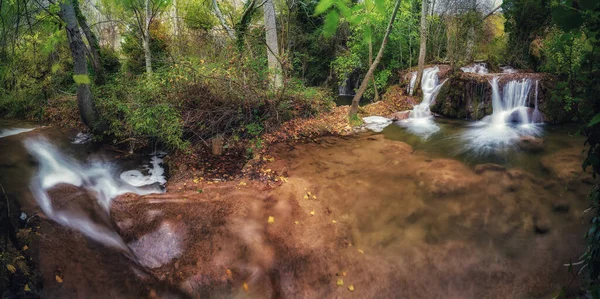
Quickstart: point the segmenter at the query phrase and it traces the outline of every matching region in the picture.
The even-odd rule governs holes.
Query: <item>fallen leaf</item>
[[[24,291],[29,292],[32,290],[30,288],[27,283],[24,287]]]
[[[16,268],[12,265],[10,264],[9,263],[6,267],[8,271],[12,272],[10,273],[14,273],[16,272]]]
[[[246,182],[242,181],[238,184],[241,186],[245,186],[248,184]]]
[[[315,201],[317,198],[314,194],[312,197]]]
[[[230,269],[226,269],[226,273],[227,277],[231,279],[232,277],[232,271]]]
[[[313,217],[315,215],[315,211],[311,211],[310,213]]]
[[[247,283],[245,282],[244,281],[243,288],[245,291],[248,291],[249,288]]]
[[[364,251],[362,249],[358,249],[358,251],[360,254],[364,254]]]
[[[343,279],[338,279],[337,282],[338,287],[339,286],[343,286],[344,282],[343,283]]]
[[[268,219],[268,223],[271,224],[275,222],[275,220],[273,216],[269,216]]]
[[[56,275],[55,274],[55,279],[57,283],[63,283],[63,280],[60,276]]]
[[[24,251],[28,250],[28,246],[26,245],[24,246],[23,246],[22,250]]]
[[[309,199],[308,195],[305,194],[303,198],[304,199]]]
[[[298,221],[293,222],[297,225],[298,223],[299,225],[299,221]]]
[[[353,285],[349,285],[351,286],[348,286],[348,290],[351,292],[355,291],[354,290],[354,286]]]
[[[335,224],[338,222],[336,220],[332,220],[332,223]]]

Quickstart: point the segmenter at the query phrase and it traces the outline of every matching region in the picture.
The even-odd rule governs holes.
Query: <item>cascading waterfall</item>
[[[146,178],[137,170],[124,172],[121,177],[129,177],[134,172],[139,184],[133,185],[122,179],[117,179],[115,165],[97,160],[89,164],[83,164],[64,155],[46,139],[28,139],[24,141],[26,149],[39,162],[40,168],[38,173],[32,180],[30,187],[36,201],[44,213],[51,219],[60,224],[81,232],[88,237],[105,245],[129,251],[127,246],[107,221],[98,222],[92,214],[104,219],[108,219],[111,202],[114,198],[122,194],[129,193],[143,194],[162,193],[161,188],[154,183],[165,182],[158,158],[152,161],[153,166],[150,177],[156,180]],[[48,191],[61,184],[66,184],[78,187],[90,194],[96,202],[86,204],[80,203],[84,206],[98,206],[103,211],[87,211],[83,208],[71,209],[67,210],[54,205]]]
[[[539,116],[535,115],[535,110],[530,116],[529,111],[530,111],[528,99],[532,88],[533,83],[532,79],[526,78],[519,80],[513,80],[506,83],[502,89],[499,86],[499,77],[495,76],[490,83],[492,88],[492,104],[493,112],[492,114],[473,124],[472,129],[465,132],[462,136],[465,142],[465,150],[472,151],[478,154],[486,154],[490,152],[503,149],[509,146],[513,146],[524,136],[538,136],[542,133],[541,128],[536,122],[541,119],[541,113],[537,112]],[[537,107],[537,81],[535,81],[536,90],[535,95],[535,102]]]
[[[399,125],[407,129],[411,133],[426,139],[441,129],[435,124],[429,106],[435,101],[435,97],[445,82],[445,80],[440,83],[438,76],[440,69],[437,67],[426,68],[423,73],[421,84],[421,88],[423,93],[423,98],[421,103],[414,106],[410,114],[409,118],[398,122]],[[416,78],[416,73],[414,73],[409,84],[409,91],[413,91]]]

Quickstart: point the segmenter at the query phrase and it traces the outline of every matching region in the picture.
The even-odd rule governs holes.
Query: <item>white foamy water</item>
[[[428,139],[433,134],[441,130],[435,122],[429,107],[434,102],[438,92],[445,82],[439,82],[438,74],[440,70],[438,66],[424,69],[421,85],[423,95],[422,103],[414,106],[410,114],[409,118],[399,121],[398,124],[403,127],[412,134],[419,136],[424,139]],[[416,79],[416,73],[414,73],[409,88],[412,92]]]
[[[486,74],[489,72],[485,63],[476,63],[474,64],[466,67],[462,67],[461,69],[463,72],[470,73],[482,74]]]
[[[74,213],[55,207],[51,198],[48,193],[50,189],[61,184],[66,184],[78,187],[89,193],[97,205],[103,209],[103,213],[108,217],[112,201],[115,197],[127,193],[133,193],[142,195],[163,192],[159,186],[152,186],[141,188],[126,183],[118,179],[116,175],[116,165],[103,161],[94,161],[84,164],[66,155],[44,138],[37,139],[28,139],[24,141],[25,147],[29,152],[39,163],[39,170],[36,176],[32,178],[30,187],[36,201],[44,213],[51,219],[60,224],[78,231],[90,238],[108,246],[129,250],[120,236],[108,225],[93,221],[90,216],[83,213]]]
[[[93,135],[89,133],[87,133],[79,132],[72,140],[72,144],[84,144],[89,142],[93,139]]]
[[[388,118],[380,116],[369,116],[371,117],[367,117],[363,118],[364,124],[365,127],[370,130],[374,132],[379,132],[383,131],[383,129],[392,123],[392,120]]]
[[[149,166],[144,167],[148,174],[148,175],[143,174],[142,171],[136,170],[129,170],[121,173],[120,176],[121,180],[122,180],[133,186],[138,187],[150,185],[158,183],[159,184],[164,185],[167,181],[164,174],[165,173],[164,169],[161,165],[164,160],[157,155],[154,155],[151,159],[151,167]]]
[[[466,131],[462,136],[465,143],[465,150],[473,152],[477,154],[483,154],[515,146],[523,136],[530,136],[537,137],[542,135],[542,130],[541,125],[536,123],[542,118],[541,114],[537,108],[537,88],[538,82],[535,81],[535,108],[530,108],[529,97],[534,80],[527,78],[507,82],[501,90],[499,86],[499,77],[495,76],[490,83],[492,87],[492,101],[493,113],[472,125],[472,129]]]
[[[32,131],[36,128],[14,128],[12,129],[0,129],[0,138],[6,137],[23,133]]]

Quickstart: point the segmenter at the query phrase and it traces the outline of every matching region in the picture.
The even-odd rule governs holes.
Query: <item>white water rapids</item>
[[[152,166],[150,175],[145,176],[138,170],[127,171],[120,176],[130,177],[123,174],[135,172],[138,180],[133,185],[127,180],[118,178],[116,165],[105,161],[93,161],[84,164],[67,156],[47,140],[43,138],[38,139],[26,139],[24,143],[27,150],[39,163],[39,170],[36,176],[32,178],[30,187],[36,201],[46,216],[60,224],[80,232],[90,238],[107,246],[114,247],[128,251],[128,247],[108,223],[100,223],[93,220],[88,213],[78,212],[62,209],[53,203],[49,190],[61,184],[66,184],[78,187],[91,195],[89,199],[97,201],[91,204],[100,207],[104,216],[108,217],[112,200],[118,196],[127,193],[143,194],[162,193],[161,187],[157,183],[162,184],[166,181],[163,175],[164,171],[160,165],[161,159],[153,156]],[[90,206],[89,202],[84,206]]]

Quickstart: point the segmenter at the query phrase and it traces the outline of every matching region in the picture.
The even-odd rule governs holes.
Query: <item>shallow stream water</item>
[[[201,194],[196,186],[198,174],[189,171],[164,194],[120,196],[112,204],[108,219],[102,219],[93,194],[63,183],[48,192],[54,204],[61,207],[82,206],[89,216],[118,234],[131,251],[127,252],[102,244],[74,228],[70,229],[48,218],[42,221],[35,259],[43,278],[42,296],[56,298],[221,297],[288,298],[549,298],[571,281],[564,264],[578,259],[584,248],[582,236],[586,226],[582,214],[587,205],[586,197],[593,181],[581,169],[583,138],[574,135],[575,127],[544,126],[543,149],[530,152],[515,146],[490,155],[473,155],[463,151],[464,145],[458,136],[469,128],[470,123],[458,120],[435,119],[441,130],[425,141],[392,124],[380,134],[369,134],[348,138],[323,137],[312,143],[287,143],[273,146],[274,160],[264,167],[287,175],[287,181],[279,187],[269,188],[247,181],[205,185]],[[90,143],[72,144],[76,131],[39,127],[32,131],[1,138],[0,180],[11,200],[16,201],[27,215],[43,214],[32,195],[30,185],[40,163],[25,150],[22,141],[43,136],[65,155],[83,163],[95,157],[113,165],[113,178],[119,181],[119,173],[148,163],[148,156],[133,160],[118,159],[119,154]],[[31,128],[35,125],[2,121],[0,128]],[[64,281],[56,282],[55,275],[59,272]]]

